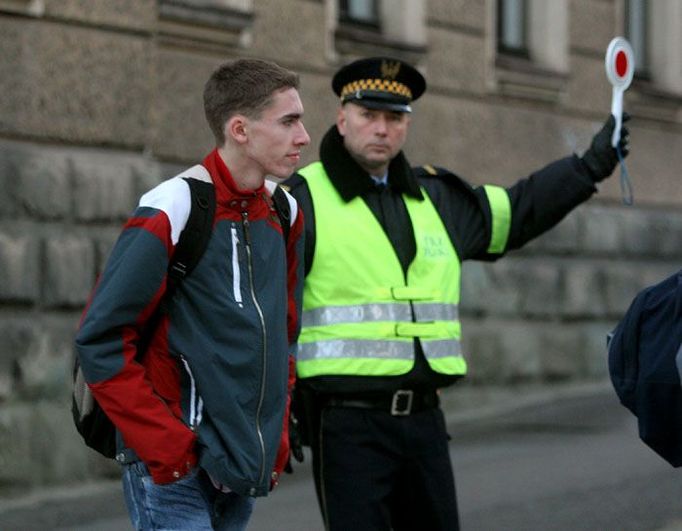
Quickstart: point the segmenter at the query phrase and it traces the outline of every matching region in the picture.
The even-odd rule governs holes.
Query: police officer
[[[324,134],[319,151],[320,160],[300,170],[286,182],[305,214],[305,279],[302,328],[297,364],[298,380],[297,408],[307,427],[306,443],[311,445],[316,491],[327,530],[451,530],[459,528],[455,489],[445,425],[437,390],[451,385],[466,374],[467,366],[460,344],[459,302],[461,261],[471,259],[494,261],[557,224],[566,214],[596,193],[595,183],[609,176],[617,165],[617,154],[610,144],[615,119],[609,118],[582,158],[573,155],[554,162],[508,188],[490,185],[475,187],[446,169],[432,166],[412,168],[402,150],[409,129],[412,104],[426,90],[426,82],[417,70],[401,60],[379,57],[358,60],[338,70],[331,84],[340,101],[336,123]],[[621,150],[627,155],[627,132],[622,129]]]

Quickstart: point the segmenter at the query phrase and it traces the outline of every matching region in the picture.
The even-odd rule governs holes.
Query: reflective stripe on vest
[[[507,191],[502,187],[490,185],[484,185],[484,189],[486,193],[490,207],[492,219],[492,226],[490,242],[487,252],[490,254],[500,254],[504,253],[507,244],[511,222],[511,203]]]
[[[297,363],[299,378],[323,375],[383,376],[405,374],[414,364],[414,338],[418,336],[430,366],[436,371],[447,374],[464,374],[467,368],[460,347],[461,328],[458,315],[460,263],[441,220],[426,193],[423,201],[403,196],[413,226],[417,253],[407,272],[407,283],[397,256],[379,223],[361,198],[357,197],[347,203],[341,199],[318,161],[298,172],[306,178],[315,210],[316,243],[312,266],[305,283],[303,316]]]
[[[409,305],[389,303],[372,303],[350,306],[329,306],[303,311],[302,325],[307,327],[324,326],[342,323],[355,323],[373,321],[411,321],[411,311]],[[419,313],[423,320],[427,321],[446,320],[459,321],[458,307],[454,304],[422,303],[414,303],[419,305]]]

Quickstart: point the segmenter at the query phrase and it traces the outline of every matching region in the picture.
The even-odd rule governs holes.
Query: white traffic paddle
[[[633,204],[632,188],[627,169],[619,144],[622,125],[623,99],[623,93],[630,85],[633,78],[635,65],[633,48],[624,37],[615,37],[610,43],[605,54],[605,68],[608,79],[612,85],[612,97],[611,112],[614,116],[616,121],[612,138],[612,146],[616,149],[621,168],[621,189],[624,203],[629,205]]]

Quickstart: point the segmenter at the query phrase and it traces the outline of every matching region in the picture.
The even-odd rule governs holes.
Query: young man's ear
[[[234,115],[226,122],[224,131],[226,140],[229,139],[239,144],[244,144],[247,140],[247,133],[246,118],[242,115]]]

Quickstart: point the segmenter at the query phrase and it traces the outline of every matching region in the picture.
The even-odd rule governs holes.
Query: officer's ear
[[[346,128],[346,107],[342,105],[338,107],[336,122],[337,128],[341,136],[345,136]]]

